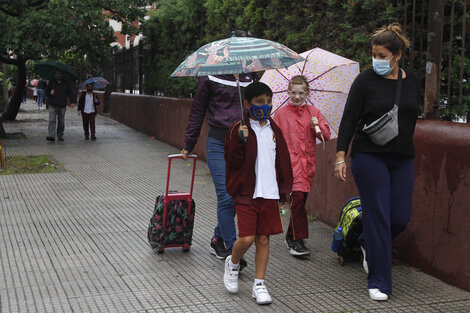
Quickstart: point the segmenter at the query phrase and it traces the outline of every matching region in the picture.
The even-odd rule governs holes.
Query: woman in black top
[[[392,291],[391,264],[391,241],[399,234],[404,231],[410,218],[414,175],[414,155],[413,136],[418,113],[418,79],[413,73],[400,68],[398,62],[409,45],[409,41],[404,36],[401,26],[397,22],[380,29],[373,35],[372,44],[373,69],[366,70],[359,74],[352,84],[339,129],[335,167],[335,176],[345,182],[347,164],[345,159],[351,139],[354,137],[351,150],[351,170],[360,194],[363,210],[363,233],[359,239],[364,256],[364,269],[368,274],[368,287],[370,297],[374,300],[387,300]],[[398,115],[399,135],[383,146],[376,145],[361,129],[393,108],[399,72],[401,72],[402,84]]]

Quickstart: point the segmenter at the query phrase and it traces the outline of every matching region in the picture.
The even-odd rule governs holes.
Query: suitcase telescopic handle
[[[194,182],[196,163],[197,159],[197,155],[191,154],[186,156],[187,159],[192,159],[193,161],[192,173],[191,178],[190,190],[189,194],[187,193],[180,193],[176,195],[178,198],[191,199],[192,197]],[[166,186],[165,199],[169,199],[169,186],[171,171],[171,164],[173,159],[184,159],[184,158],[183,154],[171,154],[173,155],[168,155],[168,164],[167,181]]]

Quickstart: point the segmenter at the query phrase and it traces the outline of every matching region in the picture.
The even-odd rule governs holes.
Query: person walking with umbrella
[[[56,69],[53,79],[47,87],[46,92],[47,97],[46,101],[49,111],[48,136],[45,138],[49,141],[55,141],[55,135],[57,132],[57,137],[59,141],[64,141],[65,115],[67,103],[67,98],[69,98],[72,109],[75,105],[76,99],[71,83],[65,80],[62,71]]]
[[[290,254],[294,256],[307,256],[311,252],[305,247],[304,239],[308,238],[308,221],[305,206],[306,200],[311,187],[316,168],[316,142],[317,138],[323,141],[329,140],[331,135],[329,126],[318,108],[312,105],[307,105],[307,100],[310,91],[308,82],[305,76],[298,75],[291,78],[288,87],[288,93],[289,97],[288,104],[284,106],[275,114],[273,119],[281,129],[289,148],[290,155],[294,176],[294,180],[290,204],[290,221],[286,237],[286,243],[290,250]]]
[[[410,44],[399,23],[393,23],[378,30],[372,37],[372,69],[368,69],[359,74],[352,85],[340,125],[336,151],[335,176],[342,181],[346,181],[346,157],[351,139],[351,170],[360,195],[363,212],[362,222],[363,233],[359,238],[364,256],[363,268],[368,274],[368,289],[371,300],[387,300],[392,291],[391,265],[392,261],[392,240],[404,231],[410,219],[414,178],[414,151],[413,136],[419,110],[418,104],[419,80],[417,76],[408,70],[401,69],[398,63],[406,49]],[[398,107],[398,120],[397,124],[398,134],[393,133],[387,140],[379,141],[364,132],[364,128],[378,119]],[[395,124],[396,118],[389,120]]]
[[[217,223],[210,244],[210,252],[220,259],[225,259],[231,252],[236,239],[236,232],[234,219],[235,215],[235,207],[232,199],[226,190],[224,148],[224,140],[230,126],[240,119],[240,99],[236,83],[236,78],[233,74],[205,76],[200,77],[195,97],[191,109],[185,134],[185,145],[181,152],[185,156],[193,150],[199,136],[206,112],[209,111],[209,129],[206,146],[207,150],[207,161],[216,190],[217,198]],[[254,81],[254,74],[245,74],[239,76],[242,95],[245,87]],[[244,31],[236,31],[235,36],[245,38],[248,34]],[[242,259],[242,267],[247,265]]]
[[[238,277],[241,266],[240,261],[254,242],[256,247],[255,258],[255,277],[252,289],[252,297],[256,299],[257,304],[269,305],[272,301],[265,283],[265,278],[269,256],[269,250],[270,236],[283,233],[283,229],[279,207],[279,202],[284,202],[287,196],[292,190],[293,177],[288,148],[281,130],[273,120],[269,118],[272,107],[272,91],[265,83],[255,82],[246,87],[244,105],[248,111],[244,117],[247,125],[242,124],[241,119],[231,127],[225,139],[225,152],[227,184],[227,190],[234,200],[236,208],[239,234],[239,238],[234,245],[232,254],[226,258],[224,273],[224,285],[228,291],[234,293],[238,292]]]
[[[235,31],[230,38],[219,40],[206,44],[190,55],[177,67],[170,77],[195,76],[200,76],[198,88],[191,110],[186,131],[185,146],[180,153],[187,155],[193,148],[199,136],[206,112],[209,112],[209,132],[207,138],[207,162],[213,178],[218,200],[217,212],[218,222],[210,246],[210,251],[220,259],[225,259],[230,252],[236,237],[234,218],[235,214],[234,202],[226,190],[224,150],[224,140],[230,126],[241,118],[241,124],[245,125],[243,102],[243,89],[254,80],[254,72],[280,68],[287,68],[291,65],[304,60],[300,55],[282,44],[264,39],[248,37],[245,31]],[[245,261],[241,260],[241,268],[247,265]]]
[[[79,116],[81,111],[85,140],[89,140],[91,130],[91,140],[96,140],[95,131],[95,120],[97,109],[96,111],[96,106],[100,104],[100,102],[96,94],[93,92],[94,88],[94,83],[90,82],[86,84],[86,92],[82,92],[79,98],[77,110]]]

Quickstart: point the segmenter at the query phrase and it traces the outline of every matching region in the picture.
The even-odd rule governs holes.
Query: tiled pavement
[[[64,142],[47,143],[47,113],[35,111],[30,100],[16,122],[4,122],[7,132],[23,132],[28,138],[2,140],[6,154],[48,154],[64,165],[67,171],[61,173],[0,176],[0,225],[1,229],[0,252],[0,300],[1,312],[191,312],[470,312],[470,293],[457,289],[400,262],[395,262],[393,267],[394,293],[388,302],[375,302],[369,299],[366,287],[366,277],[359,263],[350,263],[341,268],[329,247],[332,229],[319,222],[310,223],[310,237],[306,244],[313,252],[309,259],[296,259],[289,256],[281,235],[272,237],[271,254],[266,281],[274,302],[269,306],[257,306],[251,296],[251,288],[254,271],[252,247],[246,258],[250,263],[240,276],[240,292],[235,295],[227,293],[222,282],[223,262],[210,255],[208,246],[216,218],[215,211],[216,197],[208,169],[204,162],[198,162],[195,187],[196,215],[193,244],[189,253],[183,253],[180,248],[168,249],[161,255],[153,252],[147,244],[146,232],[155,197],[164,190],[168,154],[178,153],[178,149],[152,139],[106,117],[97,117],[97,142],[84,141],[76,109],[68,109]],[[189,163],[181,161],[174,167],[174,186],[180,188],[187,183]]]

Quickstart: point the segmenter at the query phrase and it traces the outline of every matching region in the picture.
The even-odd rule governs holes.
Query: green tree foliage
[[[194,91],[197,81],[193,78],[168,78],[174,70],[184,59],[187,55],[199,47],[203,42],[205,20],[205,12],[202,5],[203,1],[197,0],[170,0],[168,1],[160,1],[158,9],[152,13],[151,18],[143,27],[144,34],[151,45],[150,56],[150,71],[146,72],[145,89],[147,93],[162,94],[169,96],[190,96],[190,93]]]
[[[402,66],[415,72],[421,79],[422,96],[424,95],[425,67],[426,62],[428,10],[427,1],[415,1],[415,15],[413,20],[413,1],[353,0],[318,0],[314,1],[298,0],[287,1],[279,0],[160,0],[158,12],[146,23],[145,34],[150,39],[153,63],[148,78],[145,90],[149,93],[160,91],[173,96],[188,96],[190,92],[194,92],[194,85],[181,78],[168,78],[169,74],[182,62],[187,55],[206,43],[228,37],[232,30],[241,29],[246,30],[256,37],[277,41],[299,52],[318,47],[357,61],[363,70],[371,66],[371,36],[379,27],[398,21],[405,29],[405,34],[412,42],[412,48],[406,52],[401,62]],[[452,41],[455,46],[453,57],[452,91],[451,108],[442,118],[449,119],[466,112],[469,106],[468,91],[468,57],[465,58],[464,91],[464,100],[462,105],[457,105],[455,99],[458,95],[458,79],[461,45],[462,8],[463,0],[456,0],[456,12],[454,37]],[[443,50],[443,89],[440,96],[446,96],[446,66],[447,54]],[[470,49],[470,31],[467,31],[466,52]],[[444,42],[450,41],[446,28]],[[446,0],[446,13],[452,1]],[[467,29],[470,25],[469,16],[467,13]]]
[[[8,0],[0,2],[0,61],[16,66],[18,70],[17,81],[17,86],[24,86],[26,75],[26,61],[31,60],[39,60],[45,58],[62,59],[70,61],[83,60],[85,55],[95,62],[100,62],[106,59],[111,53],[110,45],[114,40],[113,30],[109,23],[109,19],[114,19],[123,23],[122,33],[131,33],[135,28],[131,22],[143,22],[145,7],[151,2],[146,0],[20,0]],[[3,119],[15,119],[20,105],[20,99],[19,95],[14,95],[3,115]],[[23,92],[22,88],[16,88],[18,93]]]
[[[445,14],[446,21],[443,32],[444,42],[443,46],[442,79],[441,97],[440,119],[451,121],[465,116],[470,117],[470,87],[469,83],[470,79],[470,60],[468,52],[470,48],[470,12],[467,11],[466,19],[466,53],[463,62],[463,68],[462,97],[462,104],[459,103],[460,71],[462,47],[462,33],[463,11],[463,0],[455,0],[455,6],[453,32],[453,38],[450,37],[452,24],[450,19],[451,1],[446,1]],[[452,60],[450,60],[448,55],[450,46],[452,46]],[[451,71],[451,77],[449,81],[448,76],[449,66]],[[450,84],[450,99],[448,96],[447,91]],[[452,61],[452,66],[450,66],[450,61]]]

